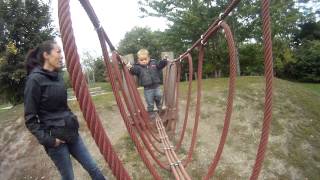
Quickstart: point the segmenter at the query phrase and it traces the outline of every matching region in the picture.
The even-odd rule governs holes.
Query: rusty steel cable
[[[178,158],[174,150],[174,147],[170,142],[166,133],[165,128],[163,125],[159,116],[157,116],[156,119],[157,126],[160,136],[161,134],[163,145],[167,153],[166,156],[170,163],[170,167],[176,171],[180,180],[180,178],[190,180],[190,178],[189,176],[182,165],[180,160]]]
[[[102,49],[105,63],[114,95],[116,99],[119,109],[121,115],[140,156],[148,169],[155,179],[162,179],[159,175],[148,158],[140,141],[142,142],[149,153],[153,158],[155,162],[159,163],[152,150],[152,148],[159,152],[151,137],[158,142],[163,141],[162,145],[167,148],[172,146],[165,131],[161,121],[156,122],[157,127],[163,127],[159,129],[160,140],[152,131],[148,122],[149,118],[137,90],[132,91],[133,85],[133,80],[126,69],[120,71],[118,65],[114,63],[110,63],[106,43],[107,43],[112,52],[116,52],[115,49],[101,25],[88,0],[79,0],[85,9],[97,32]],[[72,80],[72,84],[88,126],[102,154],[106,160],[114,175],[119,179],[131,179],[112,148],[112,146],[103,128],[94,106],[86,83],[83,78],[75,43],[71,22],[69,6],[69,0],[64,1],[59,0],[59,21],[63,42],[68,71]],[[268,140],[269,129],[272,116],[272,80],[273,76],[272,61],[272,49],[270,25],[269,4],[268,0],[262,0],[262,9],[265,67],[266,88],[265,103],[265,111],[261,137],[254,167],[250,179],[254,180],[258,178],[262,165]],[[198,124],[200,113],[200,108],[202,72],[202,66],[204,54],[204,46],[208,39],[216,33],[220,25],[225,29],[229,28],[224,22],[220,23],[236,6],[241,0],[232,0],[224,12],[211,24],[206,32],[184,53],[175,61],[185,60],[192,50],[197,47],[199,49],[198,70],[197,98],[196,103],[196,113],[194,126],[191,143],[187,157],[183,164],[185,165],[190,161],[195,144]],[[229,92],[224,127],[216,154],[209,168],[205,179],[212,176],[222,153],[223,145],[225,142],[232,110],[232,102],[230,92],[234,90],[234,85],[230,82],[235,80],[230,75],[237,71],[230,65],[230,73]],[[174,74],[175,78],[174,87],[170,92],[167,88],[165,94],[170,93],[174,93],[174,100],[170,104],[175,106],[167,110],[167,118],[168,120],[177,118],[179,108],[178,104],[179,96],[179,87],[177,83],[180,79],[180,73],[179,69],[181,64],[176,62],[178,70]],[[177,167],[171,168],[176,178],[189,179],[182,165]],[[169,161],[172,162],[179,161],[172,147],[164,151]],[[184,130],[182,130],[179,141],[175,149],[178,150],[181,145],[184,134]],[[123,65],[123,62],[119,56],[114,56],[113,59]],[[183,128],[185,128],[188,115],[186,111]],[[229,50],[231,41],[227,35],[227,39]],[[187,101],[186,109],[189,109]],[[166,138],[161,140],[161,136]]]
[[[272,45],[271,35],[270,18],[270,11],[269,13],[270,1],[268,0],[262,0],[261,6],[262,12],[263,29],[264,53],[265,80],[266,82],[265,95],[264,116],[261,135],[259,146],[257,152],[255,164],[253,168],[252,173],[250,180],[254,180],[258,179],[259,174],[261,170],[263,161],[265,156],[265,152],[267,148],[269,133],[270,126],[272,118],[272,92],[273,72],[273,68]]]
[[[112,89],[122,117],[123,118],[128,131],[135,145],[140,156],[148,169],[155,179],[161,179],[161,178],[148,158],[144,151],[145,151],[140,143],[138,138],[132,128],[123,103],[118,89],[119,84],[120,83],[116,82],[116,78],[114,74],[115,73],[109,58],[106,43],[105,45],[106,36],[102,27],[100,27],[96,29],[99,38],[100,44],[102,48],[104,60],[106,67],[108,70],[107,72],[109,76]],[[86,0],[80,0],[81,3],[83,1],[82,5],[84,6],[88,6],[91,4]],[[95,12],[91,12],[87,12],[93,9],[91,8],[85,8],[85,9],[89,16]]]
[[[189,113],[190,102],[192,86],[192,82],[193,68],[192,58],[190,54],[188,54],[185,58],[189,59],[188,60],[189,77],[188,80],[188,88],[186,101],[185,114],[182,129],[180,135],[180,137],[176,145],[176,149],[174,150],[178,151],[180,148],[182,144],[182,142],[184,138],[185,132],[187,125]]]
[[[236,50],[232,33],[230,28],[225,22],[221,21],[218,25],[220,25],[224,30],[227,41],[229,52],[229,77],[230,75],[229,84],[229,89],[227,101],[227,107],[226,107],[224,123],[223,129],[221,135],[219,144],[215,155],[208,169],[208,173],[206,175],[203,179],[207,180],[211,178],[212,177],[220,159],[227,136],[230,123],[231,114],[232,114],[234,94],[235,90],[236,68]]]
[[[85,78],[82,72],[74,36],[73,34],[72,25],[70,14],[69,0],[58,0],[58,10],[60,30],[62,37],[63,47],[64,49],[66,62],[68,71],[72,81],[72,86],[74,90],[82,112],[92,136],[93,136],[96,143],[101,153],[107,162],[114,175],[119,179],[131,179],[121,162],[115,151],[113,150],[112,145],[106,133],[103,128],[100,118],[97,113],[91,97],[89,93],[88,86],[85,80]]]
[[[220,21],[225,19],[230,13],[238,4],[241,0],[231,0],[231,1],[227,7],[226,8],[224,12],[220,14],[220,16],[208,27],[207,31],[203,33],[201,37],[189,48],[177,58],[176,57],[175,61],[179,61],[179,59],[183,58],[194,49],[199,46],[199,45],[203,43],[203,39],[206,38],[210,37],[210,34],[212,34],[212,29],[213,29],[217,26]]]
[[[151,143],[147,140],[149,139],[145,137],[145,133],[143,133],[141,127],[139,126],[135,126],[136,129],[139,134],[139,135],[147,150],[151,156],[154,160],[160,167],[168,170],[169,169],[165,166],[165,162],[162,162],[156,158],[156,156],[152,150],[151,145]],[[117,76],[118,76],[118,80],[121,81],[117,84],[120,86],[123,84],[121,78],[123,76],[121,76],[119,71],[119,67],[116,66],[118,65],[117,60],[117,58],[114,58],[112,62],[116,67],[114,67],[114,75]],[[133,119],[135,124],[139,124],[141,121],[141,119],[139,123],[139,119],[136,118],[139,116],[135,116],[133,115],[133,111],[129,106],[129,111],[131,114],[132,119]],[[129,96],[122,91],[122,96],[123,94],[124,99],[128,105],[129,97]],[[123,114],[126,115],[126,114],[127,113]]]

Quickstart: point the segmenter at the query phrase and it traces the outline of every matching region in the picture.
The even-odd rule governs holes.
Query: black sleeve
[[[40,100],[41,94],[40,86],[36,81],[35,79],[28,79],[25,87],[24,94],[24,106],[25,114],[24,112],[26,126],[33,135],[38,139],[39,143],[45,146],[51,147],[54,146],[55,142],[55,138],[54,138],[48,134],[50,133],[44,131],[41,127],[40,124],[37,114],[38,114]]]
[[[140,69],[137,65],[133,65],[130,69],[131,74],[135,75],[139,75],[140,73]]]
[[[159,69],[162,69],[167,65],[168,61],[166,59],[162,59],[164,60],[160,60],[157,64],[157,68]]]

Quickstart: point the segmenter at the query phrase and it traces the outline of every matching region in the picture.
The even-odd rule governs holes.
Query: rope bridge
[[[195,43],[185,52],[169,64],[165,73],[164,84],[164,103],[167,108],[162,112],[156,115],[155,122],[157,132],[155,132],[135,84],[134,80],[125,66],[125,63],[112,44],[100,23],[91,5],[88,0],[79,0],[88,15],[96,30],[102,50],[105,64],[112,88],[119,110],[129,134],[142,160],[155,180],[162,179],[154,165],[155,163],[161,168],[172,172],[175,178],[181,180],[185,179],[187,180],[191,179],[185,169],[191,161],[193,152],[195,148],[198,127],[200,116],[202,80],[202,67],[207,41],[216,34],[222,28],[227,41],[229,53],[229,67],[230,74],[229,85],[229,89],[223,128],[218,147],[206,174],[202,178],[206,180],[210,179],[213,175],[220,159],[227,136],[232,112],[233,100],[235,90],[236,68],[236,50],[232,33],[229,26],[224,20],[241,0],[232,0],[223,13],[221,13],[218,19],[214,21]],[[131,179],[118,156],[112,146],[111,142],[102,126],[101,120],[97,112],[94,104],[88,90],[88,86],[82,72],[73,31],[69,4],[69,0],[59,0],[58,7],[59,21],[67,67],[78,102],[89,129],[100,151],[117,179]],[[197,88],[196,95],[195,118],[190,145],[185,159],[179,159],[176,153],[180,150],[185,134],[189,114],[192,76],[189,75],[185,111],[182,129],[176,144],[172,144],[166,131],[169,127],[174,134],[179,110],[179,86],[181,67],[181,62],[187,61],[189,74],[193,74],[193,67],[191,53],[194,49],[198,50]],[[256,159],[250,179],[255,180],[258,178],[264,158],[268,139],[270,125],[272,117],[272,81],[273,77],[272,60],[272,47],[270,26],[269,5],[269,0],[262,0],[262,9],[264,52],[265,77],[266,81],[265,104],[263,124],[260,142],[257,152]],[[160,155],[165,155],[166,160],[160,160]],[[110,49],[112,55],[110,60],[108,48]]]

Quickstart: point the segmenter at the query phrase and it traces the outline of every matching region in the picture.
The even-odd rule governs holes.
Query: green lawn
[[[319,96],[320,94],[320,83],[299,83],[299,84],[308,89],[318,94]]]
[[[295,176],[291,174],[292,168],[297,170],[302,177],[301,179],[318,179],[320,176],[319,166],[320,160],[320,113],[319,109],[320,105],[320,84],[304,83],[300,83],[292,82],[275,78],[273,92],[273,118],[271,123],[270,136],[266,157],[263,168],[264,172],[272,174],[279,179],[289,179]],[[265,86],[263,77],[238,77],[236,81],[236,89],[234,109],[233,113],[238,115],[237,119],[233,119],[231,123],[230,134],[226,146],[230,148],[235,148],[237,153],[242,149],[246,155],[254,155],[256,148],[254,146],[254,152],[249,151],[251,146],[246,146],[258,142],[262,119],[258,114],[263,114],[264,102],[264,90]],[[214,115],[211,111],[219,109],[224,110],[227,93],[228,93],[228,78],[218,78],[216,79],[207,79],[203,80],[203,94],[201,103],[204,109],[209,107],[213,109],[202,112],[201,117],[204,123],[209,123]],[[92,97],[98,112],[105,115],[111,112],[117,111],[117,106],[112,93]],[[222,159],[215,175],[216,179],[238,179],[244,178],[239,170],[243,169],[236,166],[236,162],[231,164],[229,169],[223,169],[224,165],[228,165],[226,159]],[[2,130],[16,119],[23,116],[23,106],[22,104],[7,110],[0,110],[0,130]],[[124,162],[136,162],[139,156],[131,157],[132,152],[135,151],[132,144],[128,143],[121,144],[115,143],[115,149],[129,149],[130,151],[123,150]],[[111,88],[109,83],[95,83],[89,87],[100,87],[107,92],[111,92]],[[180,83],[181,93],[181,102],[185,99],[187,88],[187,82]],[[196,164],[195,172],[189,171],[197,177],[205,173],[197,170],[207,168]],[[76,112],[80,111],[77,101],[68,101],[71,109]],[[278,164],[282,164],[286,168],[283,173],[274,167]],[[248,112],[248,107],[255,110],[252,116],[246,116]],[[195,154],[193,161],[198,162],[204,159]],[[192,93],[195,98],[196,86],[196,81],[193,81],[193,86]],[[131,142],[129,136],[127,136],[120,141]],[[205,145],[204,141],[199,141],[198,146],[200,147]],[[220,131],[223,128],[217,125],[213,127]],[[2,104],[0,108],[6,107],[10,104]],[[224,114],[219,111],[215,111],[216,114]],[[240,143],[247,144],[242,147]],[[196,105],[192,101],[191,106]],[[251,135],[258,132],[255,136]],[[245,128],[249,124],[249,128]],[[126,147],[130,144],[130,148]]]
[[[11,104],[7,103],[3,104],[0,104],[0,110],[1,112],[2,108],[5,108],[11,106]]]

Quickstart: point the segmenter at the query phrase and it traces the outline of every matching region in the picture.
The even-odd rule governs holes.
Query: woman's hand
[[[62,144],[66,142],[57,138],[55,139],[55,143],[54,147],[58,147],[61,143]]]

